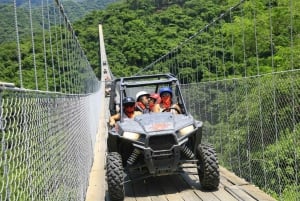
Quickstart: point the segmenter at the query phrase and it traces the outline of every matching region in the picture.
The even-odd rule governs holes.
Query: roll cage
[[[124,97],[129,96],[135,98],[137,92],[142,91],[146,91],[149,93],[159,93],[159,89],[162,87],[169,87],[173,90],[172,102],[178,104],[183,114],[188,115],[188,114],[185,102],[182,96],[182,93],[180,88],[180,84],[178,80],[174,75],[169,73],[170,74],[165,74],[145,75],[139,76],[123,77],[113,80],[111,88],[111,93],[109,105],[110,114],[113,115],[118,112],[116,108],[119,105],[121,116],[123,118],[123,106],[121,101]],[[123,120],[121,117],[121,121]]]

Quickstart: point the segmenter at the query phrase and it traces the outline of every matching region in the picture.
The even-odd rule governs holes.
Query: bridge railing
[[[220,164],[250,182],[255,184],[279,200],[297,200],[300,198],[299,189],[299,180],[300,150],[299,146],[300,140],[299,136],[300,132],[300,103],[299,99],[300,89],[299,70],[295,70],[273,74],[237,79],[232,79],[182,85],[183,91],[188,107],[192,114],[204,122],[203,133],[203,139],[216,147],[218,154]]]
[[[4,61],[0,67],[0,191],[0,200],[22,201],[35,200],[85,200],[91,166],[93,161],[95,140],[98,129],[100,109],[101,84],[92,69],[80,45],[59,1],[42,1],[36,2],[39,6],[32,6],[30,1],[22,7],[18,7],[15,0],[1,4],[1,12],[7,12],[6,26],[2,28],[12,33],[9,37],[0,41],[2,49],[1,55]],[[14,55],[13,59],[9,55]]]
[[[0,177],[0,200],[84,200],[88,183],[89,174],[93,160],[93,153],[99,116],[100,96],[100,92],[80,96],[55,93],[49,93],[26,90],[0,88],[0,106],[1,118],[0,125],[1,149],[0,168],[1,172]]]

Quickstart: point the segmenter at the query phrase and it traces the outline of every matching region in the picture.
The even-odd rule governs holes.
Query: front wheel
[[[220,180],[219,169],[218,161],[216,153],[212,145],[204,144],[199,144],[197,148],[197,153],[198,163],[197,167],[199,179],[201,184],[202,188],[206,190],[214,190],[218,189],[219,184]]]
[[[119,201],[124,200],[125,195],[124,186],[124,169],[122,163],[122,159],[120,154],[116,152],[109,152],[106,159],[107,160],[106,165],[106,172],[108,188],[109,195],[111,200],[114,201]]]

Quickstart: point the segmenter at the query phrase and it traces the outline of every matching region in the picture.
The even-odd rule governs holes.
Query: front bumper
[[[155,151],[150,148],[145,148],[144,151],[144,160],[150,174],[157,175],[167,175],[177,171],[179,166],[181,147],[178,145],[174,145],[171,150],[157,150]]]

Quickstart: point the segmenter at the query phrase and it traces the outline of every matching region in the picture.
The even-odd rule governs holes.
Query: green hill
[[[73,27],[87,56],[96,74],[99,75],[99,46],[98,27],[99,23],[103,24],[105,44],[109,63],[114,75],[119,76],[130,75],[138,71],[163,55],[204,27],[226,10],[241,1],[239,0],[159,0],[154,1],[144,0],[127,0],[109,4],[105,9],[96,9],[95,3],[98,1],[65,1],[64,4],[67,14],[71,19],[72,13],[77,14],[77,16],[84,15],[81,19],[73,22]],[[290,18],[290,13],[283,13],[282,8],[290,6],[287,0],[278,0],[277,4],[273,4],[272,17],[273,22],[278,22],[276,28],[273,33],[273,43],[275,52],[276,64],[276,70],[282,70],[290,68],[287,61],[283,58],[290,54],[290,46],[288,42],[292,33],[287,29]],[[0,38],[1,48],[5,48],[9,41],[15,41],[13,13],[11,6],[0,6],[1,25]],[[269,37],[270,26],[268,26],[269,20],[268,4],[264,0],[260,0],[255,3],[259,5],[256,18],[260,23],[265,25],[259,27],[258,38]],[[270,62],[272,60],[270,52],[270,40],[258,40],[260,49],[259,56],[261,60],[261,72],[267,73],[272,70]],[[245,32],[240,28],[241,24],[236,20],[224,27],[222,31],[226,32],[228,28],[235,31],[234,35],[241,38],[243,33],[245,38],[253,38],[253,28],[250,26],[246,27]],[[30,34],[30,30],[28,24],[28,13],[24,7],[21,7],[19,11],[20,15],[19,17],[21,26],[25,26],[21,34]],[[228,67],[226,74],[229,76],[235,73],[235,75],[243,75],[244,71],[244,60],[237,60],[244,57],[237,55],[235,63],[237,67],[234,71]],[[246,50],[249,61],[256,61],[255,41],[247,40],[247,46]],[[10,59],[5,50],[0,50],[0,61],[2,60],[0,68],[6,68],[6,75],[12,61]],[[191,69],[184,69],[188,72],[192,71],[200,75],[204,73],[216,73],[209,71],[207,63],[200,66],[192,66]],[[294,44],[295,55],[298,55],[300,42],[298,37],[294,37]],[[256,66],[254,62],[247,70],[251,76],[256,74]],[[245,9],[245,20],[253,23],[253,15]],[[214,55],[213,47],[207,47],[204,51],[213,58]],[[83,4],[93,10],[87,14],[80,10]],[[232,40],[231,32],[224,35],[222,40],[227,42]],[[294,20],[294,26],[295,34],[297,34],[297,28],[300,27],[300,21]],[[295,59],[294,68],[299,68],[300,64]],[[42,26],[40,22],[35,21],[34,26],[38,27]],[[299,12],[294,12],[294,19],[299,18]],[[193,54],[194,59],[199,59],[200,54]],[[222,63],[222,55],[217,55],[217,59]],[[34,12],[34,20],[40,14]],[[246,2],[245,7],[250,6],[251,2]],[[221,39],[218,37],[216,43],[221,43]],[[299,8],[299,2],[293,6]],[[230,59],[230,51],[226,56]],[[183,55],[188,58],[192,55]],[[69,3],[74,6],[66,6]],[[98,8],[104,5],[99,4]],[[235,54],[241,54],[241,51]]]
[[[99,65],[98,44],[98,24],[103,23],[105,44],[109,63],[113,72],[117,76],[129,75],[148,65],[152,62],[171,50],[211,22],[231,7],[240,2],[240,0],[176,0],[170,1],[128,0],[125,2],[120,2],[109,5],[107,9],[90,13],[81,20],[74,23],[74,27],[83,47],[96,72],[98,72]],[[229,46],[232,39],[232,34],[241,40],[244,36],[247,40],[245,42],[248,60],[254,62],[248,64],[247,70],[248,76],[257,74],[256,56],[256,44],[259,48],[260,67],[261,73],[269,73],[274,69],[277,71],[289,69],[290,66],[285,58],[290,55],[290,41],[291,33],[288,28],[291,17],[289,12],[283,12],[284,8],[287,11],[290,7],[288,0],[278,0],[272,5],[272,21],[274,25],[272,40],[274,58],[276,58],[276,62],[273,69],[271,62],[272,58],[270,46],[270,20],[269,3],[263,0],[255,1],[256,11],[256,20],[259,24],[257,33],[258,45],[256,43],[253,31],[255,27],[252,10],[253,2],[246,1],[244,7],[244,21],[248,23],[245,29],[241,29],[241,19],[238,17],[231,23],[228,18],[223,19],[228,21],[226,26],[222,27],[223,38],[216,38],[216,43],[221,44],[223,39]],[[230,52],[225,53],[228,64],[227,72],[225,72],[228,76],[238,75],[245,76],[245,67],[242,53],[241,44],[237,44],[236,49],[236,68],[232,70],[232,61]],[[192,66],[194,72],[201,74],[204,72],[213,73],[208,70],[209,63],[199,66]],[[298,55],[300,43],[298,38],[294,36],[294,55]],[[295,11],[293,12],[295,20],[300,17],[299,11],[300,2],[294,4]],[[212,46],[204,49],[211,58],[215,57],[215,53]],[[297,28],[300,27],[300,21],[294,20],[293,28],[296,35],[297,33]],[[218,54],[216,63],[222,63],[222,54]],[[294,62],[294,68],[300,68],[300,62]],[[195,59],[199,59],[200,54],[192,54]],[[208,35],[208,40],[212,40],[213,35]],[[192,55],[184,55],[188,58]],[[224,71],[219,74],[223,76]]]
[[[108,60],[114,74],[118,76],[130,75],[132,72],[136,72],[142,67],[144,67],[167,52],[192,35],[218,15],[225,9],[229,7],[226,1],[217,2],[204,0],[175,1],[162,1],[133,0],[129,1],[110,4],[105,10],[99,11],[94,11],[81,20],[74,23],[74,27],[79,38],[94,68],[98,70],[99,63],[98,46],[98,24],[102,22],[104,31],[104,36]]]

